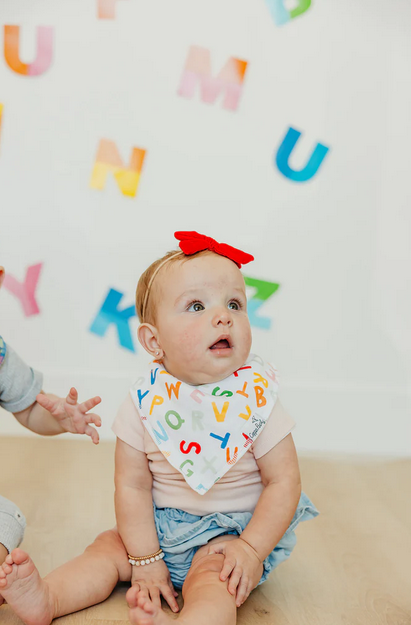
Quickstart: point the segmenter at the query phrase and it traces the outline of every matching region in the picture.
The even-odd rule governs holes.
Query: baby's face
[[[210,254],[171,264],[158,277],[161,282],[157,286],[156,294],[158,303],[156,325],[158,332],[158,341],[164,353],[163,362],[166,369],[174,376],[187,383],[195,385],[219,381],[230,375],[245,363],[251,348],[251,330],[247,312],[247,306],[244,279],[239,269],[231,260],[216,254]]]

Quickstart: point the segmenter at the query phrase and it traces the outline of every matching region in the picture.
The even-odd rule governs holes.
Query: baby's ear
[[[157,357],[159,352],[162,350],[157,340],[157,329],[153,325],[146,323],[142,323],[138,328],[137,334],[139,342],[142,346],[148,353],[154,357]]]
[[[5,275],[5,271],[3,266],[0,266],[0,289],[4,280]]]

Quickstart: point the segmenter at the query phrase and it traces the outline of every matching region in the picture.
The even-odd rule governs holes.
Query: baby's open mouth
[[[227,349],[231,347],[229,341],[226,339],[221,339],[211,346],[210,349]]]

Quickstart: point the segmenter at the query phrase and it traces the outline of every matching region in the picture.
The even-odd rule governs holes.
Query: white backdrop
[[[299,449],[403,455],[411,454],[410,398],[411,380],[411,233],[410,199],[411,79],[411,4],[406,0],[316,0],[304,13],[280,26],[269,11],[275,0],[174,0],[118,0],[114,19],[98,19],[97,0],[51,1],[3,0],[0,10],[0,50],[7,25],[20,25],[19,57],[23,63],[33,63],[38,51],[37,26],[54,28],[51,65],[39,75],[19,75],[0,55],[0,263],[11,277],[23,284],[28,268],[42,263],[34,296],[40,312],[26,314],[9,281],[0,296],[0,333],[26,361],[45,374],[45,390],[63,395],[76,384],[82,397],[101,394],[102,438],[113,438],[110,428],[117,408],[146,358],[135,337],[137,320],[129,320],[135,352],[121,345],[113,322],[102,337],[90,330],[110,289],[122,294],[119,310],[133,305],[136,280],[150,262],[175,246],[174,230],[196,230],[255,254],[256,261],[244,268],[245,276],[281,285],[256,311],[253,347],[276,363],[281,375],[283,402],[299,423],[294,436]],[[217,75],[231,57],[248,62],[236,110],[224,109],[222,96],[212,104],[204,102],[198,86],[192,99],[178,94],[191,46],[208,49],[213,77]],[[126,197],[110,173],[102,191],[89,186],[100,140],[113,141],[126,167],[133,148],[147,150],[136,196]],[[275,158],[289,128],[302,132],[288,162],[294,171],[304,168],[318,142],[330,148],[318,169],[307,182],[298,182],[282,174]],[[1,410],[0,434],[28,435],[8,414]],[[300,3],[284,0],[287,11]]]

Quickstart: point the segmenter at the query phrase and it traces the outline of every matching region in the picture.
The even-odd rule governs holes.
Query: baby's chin
[[[235,364],[227,363],[223,367],[223,363],[217,363],[219,366],[201,368],[197,371],[189,370],[191,371],[180,372],[180,375],[175,377],[192,386],[198,386],[206,384],[210,384],[219,382],[227,378],[243,365],[246,360],[245,358],[240,364],[236,363]]]

